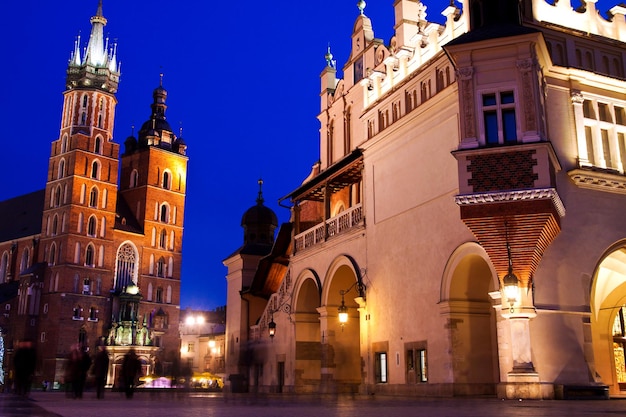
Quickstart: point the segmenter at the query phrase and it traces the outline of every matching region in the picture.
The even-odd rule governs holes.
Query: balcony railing
[[[322,223],[317,225],[295,236],[294,241],[294,247],[296,252],[312,247],[330,238],[341,234],[363,223],[362,205],[359,204]]]

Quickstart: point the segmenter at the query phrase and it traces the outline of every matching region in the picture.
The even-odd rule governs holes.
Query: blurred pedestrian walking
[[[20,341],[14,355],[14,373],[16,394],[27,397],[29,395],[36,364],[36,352],[32,341],[27,339],[26,340]]]

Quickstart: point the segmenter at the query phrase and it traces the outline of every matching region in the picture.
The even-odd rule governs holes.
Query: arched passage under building
[[[475,243],[468,243],[458,248],[450,258],[445,270],[441,296],[442,311],[446,320],[452,365],[453,395],[495,395],[499,376],[496,323],[496,314],[489,294],[498,289],[498,278],[482,247]]]
[[[608,386],[610,395],[621,395],[626,394],[626,324],[626,243],[622,242],[621,246],[609,251],[599,264],[596,270],[591,290],[591,331],[592,335],[594,360],[591,369],[595,369],[595,377]]]
[[[295,391],[301,393],[311,393],[319,391],[321,379],[321,333],[318,309],[320,305],[320,285],[316,275],[308,270],[297,291],[294,314],[295,330]]]
[[[357,392],[362,381],[362,377],[360,341],[360,317],[358,300],[362,298],[359,289],[360,279],[353,261],[346,257],[341,257],[331,265],[324,290],[324,306],[320,309],[322,334],[321,361],[322,392]],[[339,324],[338,311],[343,299],[343,305],[347,308],[348,320],[345,324]]]

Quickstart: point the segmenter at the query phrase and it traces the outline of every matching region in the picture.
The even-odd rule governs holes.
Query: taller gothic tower
[[[180,275],[182,260],[182,239],[187,167],[186,146],[182,138],[177,138],[165,118],[167,92],[161,85],[154,91],[151,117],[139,131],[139,139],[129,138],[120,166],[120,145],[113,141],[114,120],[120,71],[116,56],[116,45],[111,45],[103,34],[106,23],[100,0],[95,14],[91,19],[91,31],[86,48],[82,49],[79,36],[68,64],[59,138],[52,142],[42,218],[41,233],[34,259],[40,263],[24,285],[33,306],[28,327],[33,329],[30,338],[37,339],[42,380],[57,381],[63,376],[65,359],[73,345],[78,344],[93,351],[97,344],[107,344],[112,364],[119,363],[128,349],[135,349],[141,360],[146,374],[153,373],[157,361],[161,363],[164,371],[168,371],[179,355],[178,319],[180,306]],[[114,382],[116,367],[112,366],[108,383]]]
[[[52,143],[45,194],[39,260],[48,264],[42,298],[43,304],[42,327],[53,330],[58,326],[62,331],[49,331],[40,339],[55,348],[57,356],[63,356],[66,350],[78,342],[86,345],[104,332],[110,308],[106,298],[112,285],[113,273],[110,261],[115,255],[111,246],[116,215],[119,145],[112,141],[117,91],[120,73],[116,58],[116,46],[109,46],[102,33],[107,21],[103,15],[100,0],[96,13],[91,19],[91,33],[83,57],[81,53],[80,36],[76,41],[68,66],[59,138]]]

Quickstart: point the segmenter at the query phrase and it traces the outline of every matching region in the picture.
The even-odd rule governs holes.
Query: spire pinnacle
[[[360,15],[364,16],[364,10],[366,6],[366,2],[364,0],[360,0],[357,2],[357,6],[360,12]]]
[[[107,22],[107,20],[102,14],[102,0],[99,0],[97,12],[95,16],[92,16],[90,20],[92,27],[84,63],[95,66],[101,66],[105,64],[106,60],[106,49],[104,43],[103,29]]]
[[[90,18],[91,29],[86,47],[81,44],[81,34],[76,38],[71,56],[67,73],[66,85],[70,88],[87,85],[114,93],[118,90],[120,65],[117,59],[117,41],[110,42],[109,38],[104,36],[104,27],[107,21],[102,12],[102,0],[98,0],[97,13]]]
[[[262,190],[263,182],[262,178],[259,178],[258,182],[259,186],[258,196],[256,200],[256,201],[258,205],[262,205],[264,201]]]
[[[336,60],[333,59],[333,55],[331,52],[330,43],[328,43],[327,52],[325,55],[325,59],[327,64],[327,67],[332,68],[336,68]]]

